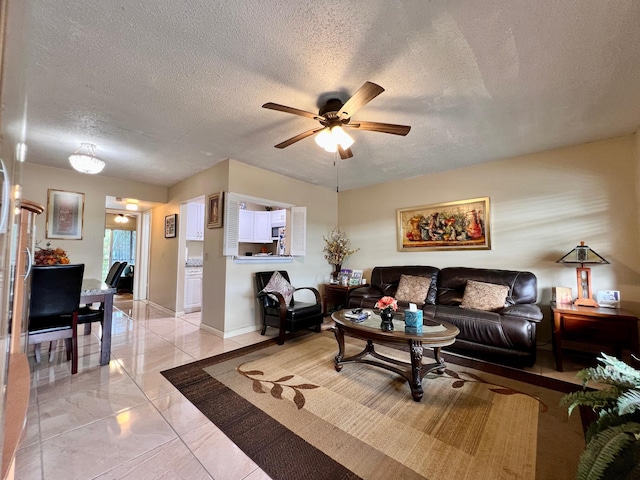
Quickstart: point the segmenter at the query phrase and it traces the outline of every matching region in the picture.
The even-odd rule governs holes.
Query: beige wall
[[[46,212],[38,216],[36,222],[36,239],[43,248],[48,241],[52,246],[64,248],[72,263],[85,263],[85,278],[102,278],[102,253],[105,224],[105,201],[107,196],[134,198],[150,202],[167,202],[167,188],[114,178],[103,175],[89,175],[78,173],[72,170],[47,167],[27,162],[22,165],[23,197],[47,207],[47,189],[54,189],[85,193],[83,240],[45,240]]]
[[[179,238],[164,239],[164,219],[166,215],[180,213],[180,204],[197,197],[221,191],[226,191],[228,183],[228,161],[224,161],[200,173],[169,187],[168,204],[153,209],[150,261],[149,290],[149,300],[174,311],[182,311],[182,293],[178,291],[178,276],[184,277],[184,264],[179,264]],[[203,265],[203,298],[212,295],[218,299],[218,292],[210,293],[207,289],[210,285],[219,283],[220,267],[221,262],[217,255],[209,255],[208,260]],[[203,252],[213,252],[222,251],[222,229],[209,229],[205,228],[203,246]],[[180,214],[178,218],[179,230],[184,220]]]
[[[168,204],[154,209],[153,216],[150,286],[150,301],[175,311],[180,309],[177,288],[180,271],[178,248],[178,239],[163,239],[164,216],[179,212],[180,204],[190,199],[220,191],[232,192],[294,205],[307,207],[307,256],[294,258],[293,263],[273,264],[235,264],[233,259],[222,255],[224,228],[205,229],[203,248],[203,286],[202,325],[228,337],[257,329],[260,323],[258,315],[253,272],[286,268],[295,286],[318,286],[329,278],[330,268],[322,254],[323,243],[322,235],[328,232],[336,222],[338,209],[336,192],[312,185],[232,160],[228,160],[171,187]]]
[[[292,263],[276,264],[235,264],[231,258],[226,258],[226,301],[224,323],[224,332],[233,335],[254,329],[260,322],[255,294],[254,273],[260,271],[269,271],[278,269],[287,270],[294,287],[312,286],[317,288],[328,279],[331,270],[322,253],[324,244],[322,238],[336,223],[338,211],[336,191],[312,185],[235,161],[231,161],[229,188],[232,192],[294,205],[307,207],[307,229],[306,256],[294,258]],[[218,315],[212,312],[217,307],[204,303],[203,316]],[[220,328],[220,321],[210,324]],[[304,297],[296,295],[297,299],[304,301]]]
[[[345,262],[347,268],[363,268],[367,277],[372,267],[379,265],[420,265],[486,267],[533,271],[538,276],[539,304],[545,307],[550,300],[552,286],[571,286],[576,294],[575,267],[554,263],[582,240],[612,264],[592,267],[593,289],[620,289],[623,307],[640,315],[640,268],[638,222],[638,197],[635,192],[638,164],[636,135],[624,137],[487,163],[477,166],[342,192],[339,198],[339,221],[351,237],[353,245],[362,249]],[[396,209],[472,198],[490,196],[492,249],[483,251],[398,252],[396,237]],[[548,308],[544,307],[546,322],[542,327],[541,338],[548,337],[550,330]]]

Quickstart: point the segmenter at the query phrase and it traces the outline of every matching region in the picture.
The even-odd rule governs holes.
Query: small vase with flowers
[[[380,328],[384,331],[394,331],[393,320],[393,313],[398,309],[397,301],[392,297],[388,296],[384,296],[376,302],[374,307],[380,309],[380,316],[382,320]]]

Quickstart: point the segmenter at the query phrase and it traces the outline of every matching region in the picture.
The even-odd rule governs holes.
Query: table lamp
[[[591,281],[591,272],[590,268],[585,268],[584,264],[608,264],[610,263],[581,241],[579,246],[576,247],[557,261],[556,263],[579,263],[581,266],[576,268],[577,275],[578,295],[573,305],[582,306],[599,307],[598,303],[592,298]]]

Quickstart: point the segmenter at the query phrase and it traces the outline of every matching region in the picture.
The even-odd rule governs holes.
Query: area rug
[[[565,479],[574,477],[578,458],[584,446],[582,426],[578,414],[568,418],[565,408],[559,406],[561,392],[453,363],[450,358],[444,375],[430,374],[422,381],[425,392],[421,402],[413,402],[407,383],[397,374],[367,364],[345,364],[341,372],[335,371],[333,359],[337,351],[336,340],[329,331],[288,340],[282,347],[268,342],[220,355],[162,372],[165,377],[273,479],[440,479]],[[408,362],[408,352],[380,346],[380,352]],[[346,356],[362,350],[363,341],[347,338]]]

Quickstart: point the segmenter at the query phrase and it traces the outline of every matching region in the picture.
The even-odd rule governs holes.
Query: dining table
[[[101,280],[92,278],[84,278],[82,284],[81,299],[80,304],[87,304],[100,301],[104,306],[104,316],[102,326],[100,365],[107,365],[110,361],[111,337],[112,329],[113,297],[118,289],[109,286]],[[91,324],[85,324],[85,334],[91,333]]]

